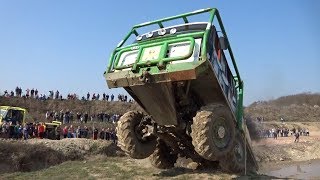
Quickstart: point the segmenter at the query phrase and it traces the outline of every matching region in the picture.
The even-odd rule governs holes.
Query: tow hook
[[[143,71],[141,76],[139,78],[140,81],[146,83],[150,83],[150,79],[151,75],[148,71]]]

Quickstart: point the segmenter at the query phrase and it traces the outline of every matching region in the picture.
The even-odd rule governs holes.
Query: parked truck
[[[250,139],[243,117],[243,83],[224,27],[218,10],[213,7],[136,25],[131,30],[117,46],[111,55],[108,66],[104,74],[108,87],[113,88],[123,87],[142,108],[146,112],[129,111],[120,118],[117,127],[118,144],[130,157],[140,159],[149,157],[153,165],[159,168],[172,168],[178,157],[188,157],[201,164],[219,164],[223,170],[234,172],[244,172],[247,167],[254,170],[258,169],[250,143]],[[207,14],[209,19],[204,22],[193,22],[189,19],[198,19]],[[174,24],[180,20],[183,24]],[[159,27],[155,29],[150,29],[155,26]],[[129,42],[133,36],[134,41]],[[141,31],[147,29],[147,33]]]
[[[28,113],[26,109],[20,107],[6,106],[0,106],[0,125],[4,123],[5,122],[11,122],[12,126],[13,125],[19,124],[22,125],[25,123],[26,117]]]

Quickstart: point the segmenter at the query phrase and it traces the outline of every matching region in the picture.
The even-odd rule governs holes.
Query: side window
[[[221,60],[221,51],[222,51],[220,47],[219,38],[217,33],[215,33],[214,40],[214,47],[216,56],[218,60]]]
[[[215,30],[214,26],[212,26],[210,31],[210,35],[208,40],[207,49],[207,53],[209,54],[211,63],[213,63],[214,59],[213,50],[214,52],[214,45],[213,41],[214,43],[214,38]]]
[[[16,121],[20,123],[18,124],[22,124],[23,120],[23,118],[24,112],[20,110],[16,110],[15,113]]]
[[[5,120],[7,121],[11,121],[12,115],[12,111],[13,110],[9,109],[6,115]]]

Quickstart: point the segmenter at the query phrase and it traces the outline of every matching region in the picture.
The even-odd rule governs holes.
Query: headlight
[[[123,66],[130,65],[134,63],[135,63],[136,59],[137,59],[138,51],[139,50],[134,50],[136,51],[131,51],[122,53],[121,55],[118,63],[117,66]]]
[[[150,32],[146,34],[147,39],[148,38],[151,38],[153,36],[153,32]]]
[[[188,54],[190,50],[190,42],[183,42],[179,43],[169,44],[168,48],[169,52],[168,53],[168,57],[177,57],[184,56],[188,55]]]
[[[136,38],[137,42],[138,41],[142,40],[142,36],[140,35],[139,34]]]
[[[173,28],[171,29],[170,30],[170,34],[175,34],[177,30],[175,29],[177,28]]]
[[[152,47],[144,48],[142,56],[141,61],[146,61],[158,59],[160,54],[161,48],[161,46],[156,46]]]
[[[166,29],[160,29],[158,32],[159,35],[161,36],[165,35],[166,31]]]

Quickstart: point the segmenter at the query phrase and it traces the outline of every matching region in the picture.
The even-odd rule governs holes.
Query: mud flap
[[[144,106],[144,107],[148,114],[152,116],[155,121],[160,125],[177,125],[177,119],[175,105],[175,98],[173,94],[172,83],[170,82],[166,82],[168,83],[154,83],[146,84],[142,86],[132,86],[131,89],[135,95]]]
[[[253,166],[256,171],[260,168],[259,167],[254,154],[252,148],[251,144],[252,144],[251,140],[247,126],[244,125],[243,127],[244,129],[244,135],[247,152],[246,154],[247,158],[247,166],[248,168],[248,163]]]

